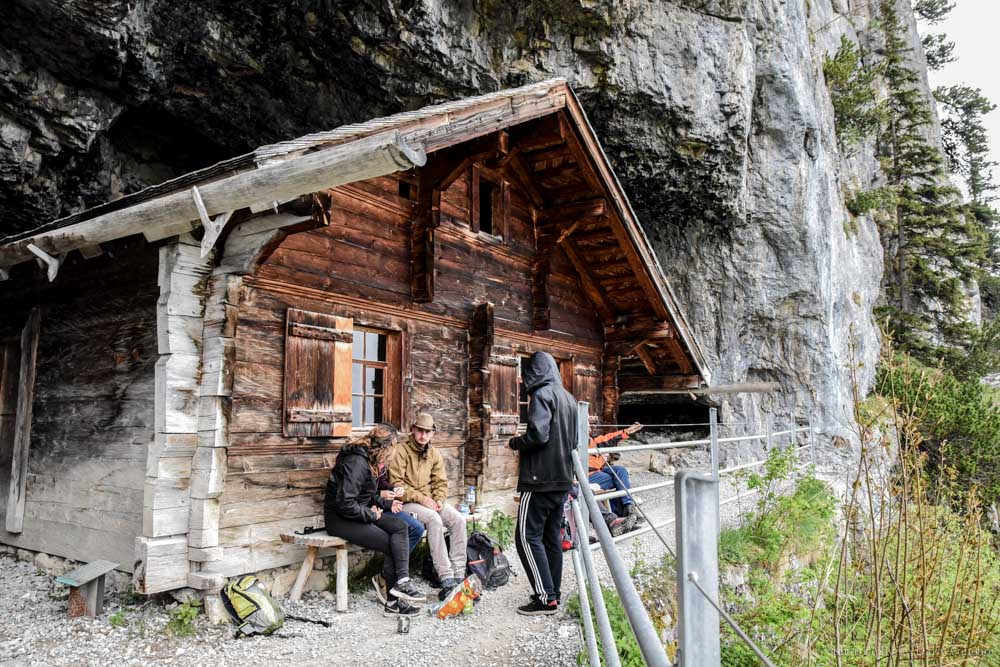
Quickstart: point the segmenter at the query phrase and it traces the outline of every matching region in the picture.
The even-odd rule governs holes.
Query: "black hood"
[[[523,381],[529,394],[533,393],[539,388],[548,384],[556,384],[561,386],[562,382],[558,366],[553,357],[548,352],[534,352],[529,360],[528,366],[524,371]]]

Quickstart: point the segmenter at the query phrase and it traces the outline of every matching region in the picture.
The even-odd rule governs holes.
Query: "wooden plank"
[[[635,391],[662,390],[682,390],[697,389],[701,384],[701,376],[695,375],[660,376],[643,376],[619,375],[619,390],[623,394]]]
[[[31,428],[35,386],[36,362],[41,313],[36,306],[31,312],[21,335],[17,412],[15,426],[15,436],[11,459],[11,474],[7,500],[5,525],[8,532],[17,533],[22,532],[26,498],[25,494],[30,450]]]
[[[57,582],[71,586],[78,587],[83,585],[98,577],[102,576],[117,568],[119,564],[115,562],[104,560],[97,560],[86,564],[56,578]]]
[[[80,561],[103,559],[121,563],[121,570],[132,571],[135,531],[128,534],[78,524],[74,520],[68,523],[42,518],[32,518],[29,530],[22,533],[8,533],[0,528],[0,542],[12,546]]]

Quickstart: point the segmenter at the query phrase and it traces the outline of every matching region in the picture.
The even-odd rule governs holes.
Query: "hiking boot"
[[[422,592],[413,585],[412,581],[409,580],[404,583],[398,583],[391,589],[390,593],[394,596],[402,600],[410,602],[425,602],[427,598],[426,594]]]
[[[385,603],[383,612],[384,616],[412,616],[420,613],[420,608],[410,604],[405,599],[399,599]]]
[[[377,574],[371,579],[377,598],[381,604],[385,605],[388,601],[387,596],[386,583],[384,578],[381,574]]]
[[[612,537],[617,537],[627,532],[626,523],[627,525],[627,520],[622,517],[614,517],[614,518],[606,522],[611,533]]]
[[[526,605],[518,607],[517,614],[528,616],[551,615],[558,613],[559,607],[558,600],[551,603],[544,603],[533,597],[531,602]]]
[[[458,579],[451,577],[441,580],[441,588],[446,590],[450,590],[457,586],[461,583]]]
[[[626,518],[629,517],[634,517],[636,523],[640,523],[645,521],[644,517],[641,514],[638,510],[636,504],[627,504],[624,509]]]
[[[638,516],[637,514],[629,514],[624,518],[624,522],[623,533],[632,532],[636,527]]]

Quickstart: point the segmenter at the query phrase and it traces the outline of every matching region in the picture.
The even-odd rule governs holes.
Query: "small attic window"
[[[470,229],[476,233],[481,233],[502,239],[505,235],[506,229],[506,220],[509,197],[507,186],[497,174],[481,167],[473,167],[471,171],[470,204],[471,219]]]
[[[479,231],[489,234],[494,234],[494,206],[496,187],[491,182],[481,178],[479,186]]]

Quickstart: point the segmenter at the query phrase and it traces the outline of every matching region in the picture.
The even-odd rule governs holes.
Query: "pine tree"
[[[954,62],[958,58],[954,55],[955,43],[947,38],[943,33],[931,33],[921,36],[924,52],[928,66],[932,70],[939,70],[947,63]],[[957,4],[948,0],[915,0],[913,7],[915,14],[930,25],[935,25],[943,21]]]
[[[910,49],[894,0],[880,0],[880,23],[885,34],[884,77],[888,92],[885,102],[885,119],[878,136],[878,148],[883,170],[889,185],[896,193],[896,206],[881,230],[887,258],[886,304],[880,312],[887,317],[901,347],[928,358],[940,356],[939,341],[947,347],[960,347],[968,343],[974,331],[966,318],[965,287],[977,280],[986,256],[986,235],[975,217],[964,215],[959,192],[949,184],[942,155],[927,139],[927,130],[933,119],[931,108],[920,87],[920,79],[907,60]]]

